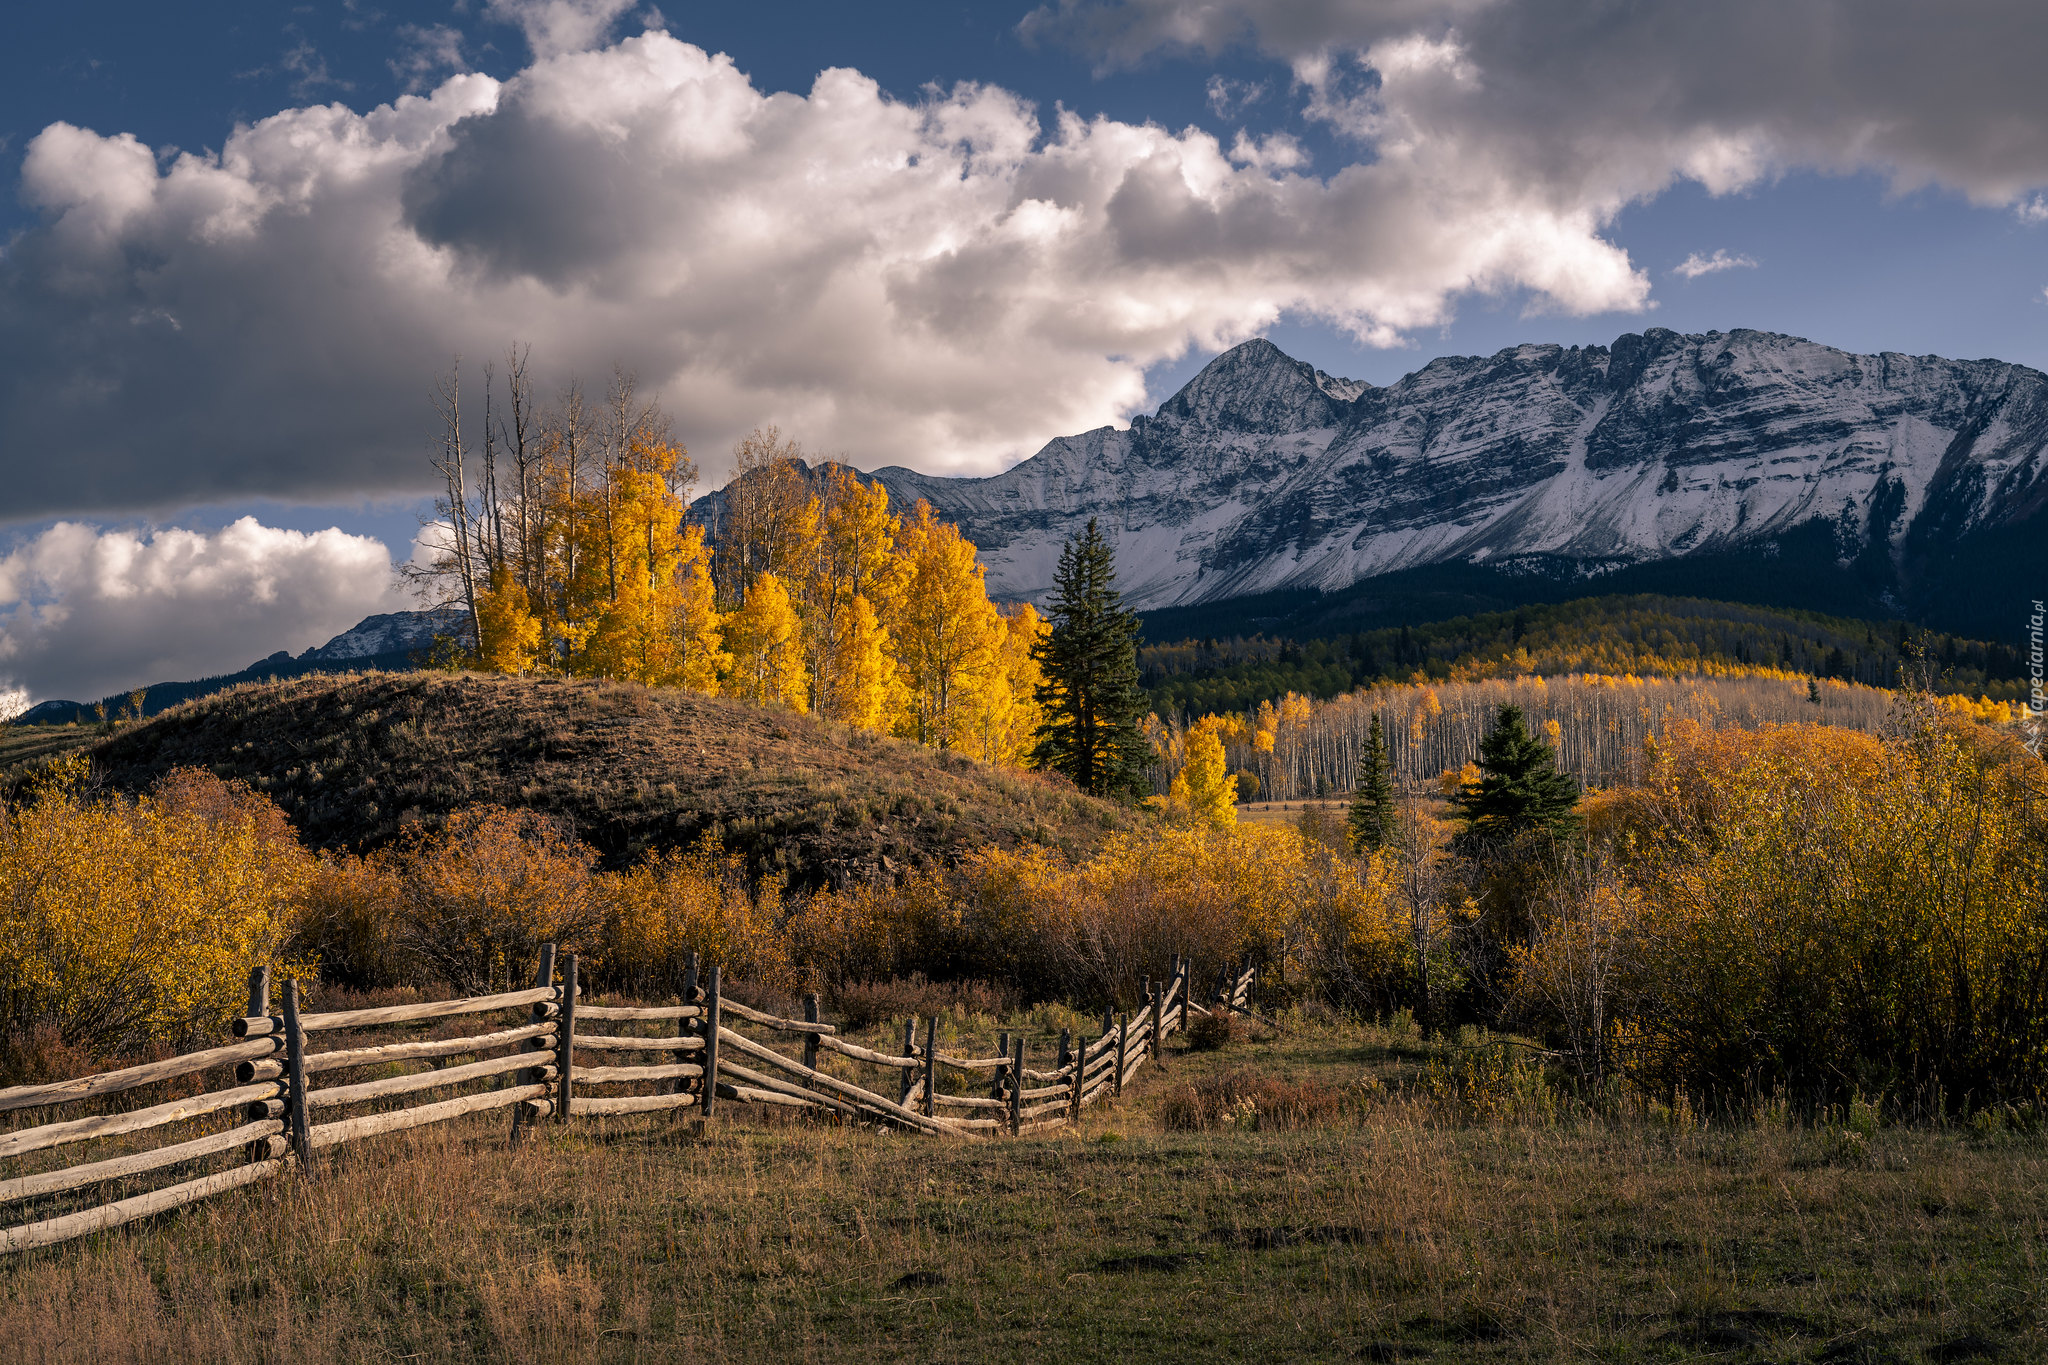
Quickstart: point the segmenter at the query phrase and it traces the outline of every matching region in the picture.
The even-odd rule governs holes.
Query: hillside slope
[[[809,718],[700,694],[602,682],[419,673],[309,677],[243,688],[197,700],[121,731],[93,749],[95,765],[116,789],[140,789],[171,768],[192,765],[246,781],[281,804],[310,845],[367,849],[470,804],[492,803],[557,813],[616,865],[652,849],[690,844],[711,832],[755,870],[806,885],[841,883],[986,846],[1040,844],[1080,853],[1135,816],[1042,775],[1014,773]]]

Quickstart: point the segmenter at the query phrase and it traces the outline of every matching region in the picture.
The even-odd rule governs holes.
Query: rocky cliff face
[[[1222,354],[1152,417],[1056,440],[1006,473],[986,479],[943,479],[893,467],[876,473],[901,503],[924,496],[980,545],[996,595],[1039,599],[1047,592],[1061,544],[1094,515],[1115,535],[1126,598],[1141,609],[1206,602],[1281,589],[1336,590],[1389,571],[1449,563],[1589,576],[1647,562],[1738,551],[1769,557],[1779,537],[1824,527],[1841,565],[1861,564],[1881,578],[1911,577],[1911,563],[1971,536],[2022,527],[2048,504],[2048,375],[2000,361],[1850,354],[1801,339],[1747,330],[1690,336],[1654,328],[1601,349],[1528,344],[1486,357],[1441,358],[1386,388],[1331,377],[1257,340]]]

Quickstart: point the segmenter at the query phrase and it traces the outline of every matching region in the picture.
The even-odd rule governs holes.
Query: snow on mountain
[[[2015,523],[2039,512],[2048,496],[2048,375],[2000,361],[1850,354],[1798,338],[1747,330],[1691,336],[1656,328],[1603,347],[1521,346],[1486,357],[1442,357],[1386,388],[1331,377],[1257,339],[1220,355],[1151,417],[1056,440],[1000,476],[943,479],[896,467],[875,473],[901,505],[923,496],[980,546],[995,596],[1043,599],[1063,542],[1095,515],[1115,537],[1125,599],[1141,609],[1198,603],[1284,588],[1340,589],[1376,573],[1454,561],[1512,567],[1522,557],[1559,557],[1595,569],[1732,549],[1772,552],[1775,536],[1818,522],[1832,530],[1842,563],[1874,550],[1900,561],[1910,545]]]
[[[339,662],[428,648],[436,635],[467,635],[467,613],[459,607],[444,607],[418,611],[404,611],[370,616],[323,645],[309,649],[297,657],[301,662]]]

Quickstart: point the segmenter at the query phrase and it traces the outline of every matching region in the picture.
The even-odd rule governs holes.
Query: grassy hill
[[[116,789],[140,789],[171,768],[190,765],[246,781],[281,804],[310,845],[368,849],[469,804],[492,803],[558,813],[613,864],[712,833],[761,872],[806,885],[828,884],[984,846],[1048,845],[1081,853],[1136,816],[1046,776],[1010,772],[811,718],[699,694],[616,683],[421,673],[312,677],[244,687],[196,700],[106,737],[91,751],[97,768]]]
[[[2023,693],[2022,662],[2017,646],[1920,631],[1900,621],[1879,622],[1693,598],[1640,594],[1601,596],[1315,638],[1272,634],[1165,642],[1154,627],[1140,658],[1142,678],[1156,707],[1193,713],[1242,710],[1290,691],[1327,698],[1376,681],[1402,681],[1418,675],[1434,681],[1565,673],[1672,675],[1719,669],[1767,668],[1876,686],[1895,686],[1904,659],[1923,658],[1935,668],[1937,689],[2012,701]]]

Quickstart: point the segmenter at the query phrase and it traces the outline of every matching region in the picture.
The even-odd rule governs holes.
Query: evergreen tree
[[[1353,845],[1360,854],[1368,854],[1386,847],[1394,840],[1397,815],[1390,763],[1380,715],[1373,716],[1358,771],[1354,796],[1350,807],[1348,824]]]
[[[1036,694],[1045,716],[1032,755],[1033,766],[1063,773],[1085,792],[1107,796],[1137,795],[1144,790],[1150,753],[1138,723],[1149,708],[1139,686],[1136,654],[1139,625],[1135,614],[1124,609],[1115,587],[1114,557],[1092,517],[1085,531],[1062,549],[1049,616],[1051,628],[1033,651],[1045,674]]]
[[[1467,846],[1488,842],[1504,842],[1531,830],[1567,831],[1577,825],[1576,804],[1581,793],[1576,779],[1555,769],[1555,749],[1528,733],[1522,709],[1514,705],[1501,706],[1496,723],[1481,742],[1478,764],[1481,775],[1478,784],[1453,796],[1452,802],[1465,826],[1458,840]]]

